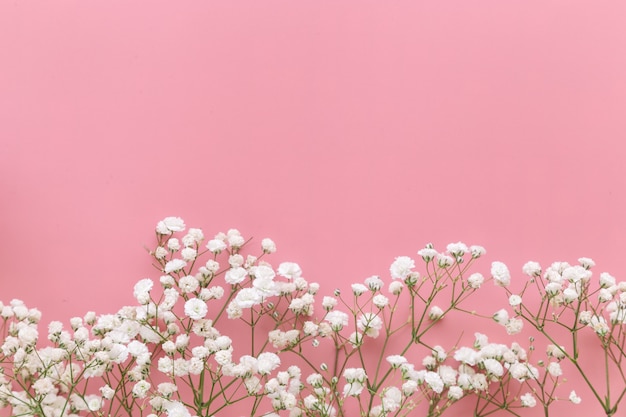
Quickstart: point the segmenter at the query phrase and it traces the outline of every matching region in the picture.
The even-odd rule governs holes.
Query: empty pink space
[[[208,237],[233,227],[257,241],[271,236],[279,247],[271,262],[298,261],[308,280],[320,282],[324,294],[377,274],[389,282],[389,265],[400,254],[418,258],[416,252],[430,242],[442,251],[450,241],[483,245],[488,253],[474,268],[488,277],[491,261],[505,261],[512,271],[514,288],[521,289],[523,263],[533,259],[546,266],[557,259],[575,264],[581,255],[595,259],[597,273],[606,271],[623,281],[626,271],[623,260],[626,201],[625,135],[626,131],[626,5],[618,2],[557,1],[339,2],[162,2],[8,1],[0,4],[0,150],[2,229],[0,300],[20,299],[43,312],[43,323],[84,314],[88,309],[105,314],[133,302],[133,285],[143,277],[159,278],[144,247],[155,246],[154,227],[165,216],[182,216],[190,227],[201,227]],[[477,304],[488,315],[507,305],[501,289],[488,285]],[[568,383],[584,397],[576,413],[597,415],[601,408],[573,374]],[[485,323],[491,337],[508,344],[513,338]],[[554,410],[572,411],[572,405],[565,403]],[[457,333],[441,341],[453,345]]]

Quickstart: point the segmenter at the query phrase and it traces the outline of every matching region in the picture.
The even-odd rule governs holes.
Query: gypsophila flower
[[[184,222],[181,218],[177,217],[166,217],[166,218],[158,222],[156,228],[156,232],[162,235],[166,235],[175,232],[179,232],[184,231],[186,226]]]
[[[605,272],[604,272],[600,274],[600,276],[599,280],[601,288],[608,288],[613,286],[616,284],[616,280],[615,277],[614,277],[609,274]]]
[[[184,311],[185,315],[189,317],[194,320],[203,319],[208,312],[208,308],[206,302],[200,299],[196,298],[192,298],[185,302]]]
[[[390,274],[393,279],[397,279],[404,280],[406,277],[412,270],[415,266],[414,260],[407,256],[399,256],[401,257],[396,257],[390,268]]]
[[[472,256],[472,258],[476,259],[486,254],[486,250],[484,247],[477,245],[471,245],[469,249]]]
[[[276,252],[276,246],[273,240],[272,240],[268,238],[264,238],[261,242],[261,246],[264,253],[269,254]]]
[[[493,314],[493,318],[496,323],[502,324],[504,325],[509,320],[509,316],[508,312],[504,309],[502,309]]]
[[[569,400],[574,404],[579,404],[581,403],[581,399],[576,393],[574,390],[572,390],[569,396]]]
[[[511,279],[509,271],[505,264],[498,261],[492,262],[491,274],[494,279],[494,283],[499,286],[503,287],[507,287],[510,283],[510,279]]]
[[[484,278],[482,274],[478,273],[472,273],[468,278],[468,284],[470,288],[476,289],[480,288],[480,287],[484,281]]]
[[[374,305],[380,309],[382,309],[385,307],[389,304],[389,299],[385,296],[381,294],[377,294],[377,295],[373,297],[372,302]]]
[[[211,252],[215,254],[218,254],[227,249],[227,245],[223,240],[217,239],[212,239],[207,242],[206,248]]]
[[[584,269],[589,269],[595,266],[595,262],[592,259],[584,257],[582,257],[578,259],[578,261],[582,267],[586,268]]]
[[[387,362],[389,362],[393,369],[394,368],[398,368],[402,365],[408,362],[406,358],[404,356],[398,355],[391,355],[386,358]]]
[[[523,267],[522,268],[523,273],[529,276],[533,277],[537,277],[541,275],[542,270],[540,265],[538,262],[530,261],[526,263],[525,263]]]
[[[424,261],[428,263],[438,255],[438,252],[434,249],[432,244],[428,243],[425,248],[418,251],[417,253],[421,256]]]
[[[432,306],[429,312],[429,318],[434,321],[442,318],[444,314],[444,312],[440,307],[436,306]]]
[[[513,307],[519,306],[522,302],[522,300],[521,296],[513,294],[509,298],[509,305]]]
[[[399,295],[402,291],[403,287],[404,287],[402,283],[398,281],[392,281],[389,285],[388,291],[392,294],[395,295]]]
[[[368,289],[365,285],[358,283],[354,283],[356,284],[352,284],[351,289],[352,287],[352,291],[355,296],[359,296],[366,292]]]
[[[522,407],[531,408],[536,406],[537,402],[536,403],[536,398],[530,393],[526,393],[520,397]]]
[[[383,284],[383,281],[377,276],[372,276],[370,277],[365,279],[364,282],[365,286],[367,286],[372,292],[378,291],[382,288]]]
[[[181,270],[187,265],[186,262],[181,259],[174,259],[172,260],[167,262],[164,268],[164,272],[168,274],[173,272],[177,272]]]

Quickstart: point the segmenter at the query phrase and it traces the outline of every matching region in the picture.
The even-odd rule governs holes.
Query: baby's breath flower
[[[434,321],[438,320],[442,318],[444,314],[444,312],[440,307],[436,306],[432,306],[429,312],[429,318]]]
[[[536,403],[536,398],[530,393],[526,393],[520,397],[522,407],[524,407],[531,408],[536,406],[537,402]]]
[[[579,404],[581,403],[581,399],[576,393],[574,390],[572,390],[569,396],[569,400],[574,404]]]
[[[538,262],[530,261],[526,263],[525,263],[523,267],[522,268],[523,273],[531,277],[537,277],[541,275],[542,270],[540,265]]]
[[[510,283],[510,279],[511,279],[509,271],[507,267],[504,263],[498,261],[492,262],[491,273],[495,284],[502,287],[507,287]]]

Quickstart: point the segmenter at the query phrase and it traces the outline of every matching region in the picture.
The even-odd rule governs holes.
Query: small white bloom
[[[525,407],[530,408],[535,407],[537,403],[535,397],[530,393],[526,393],[520,397],[522,407]]]
[[[389,299],[385,296],[381,294],[377,294],[377,295],[373,297],[372,301],[374,305],[380,309],[382,309],[388,305],[389,303]]]
[[[521,296],[513,294],[509,298],[509,305],[513,307],[515,307],[521,304],[522,303],[522,299]]]
[[[383,284],[383,281],[377,276],[372,276],[364,280],[364,284],[373,292],[378,291],[382,288]]]
[[[239,283],[243,282],[247,275],[247,271],[241,267],[234,267],[236,268],[231,268],[227,271],[225,275],[225,279],[226,283],[233,285],[239,284]]]
[[[196,298],[192,298],[185,302],[184,311],[185,315],[189,317],[194,320],[198,320],[204,318],[208,312],[208,308],[206,302],[200,299]]]
[[[581,403],[581,399],[576,393],[574,390],[572,390],[569,396],[569,400],[574,404],[579,404]]]
[[[498,261],[492,262],[491,273],[493,278],[496,285],[503,287],[507,287],[510,283],[510,279],[511,279],[509,271],[507,267],[504,263]]]
[[[172,260],[167,262],[164,269],[164,272],[168,274],[173,272],[177,272],[181,270],[186,266],[186,262],[181,259],[174,259]]]
[[[356,283],[351,285],[352,291],[355,296],[359,296],[366,292],[368,289],[365,285],[358,283]]]
[[[223,240],[217,239],[213,239],[208,241],[206,246],[209,251],[215,254],[218,254],[225,250],[226,250],[227,246],[225,242]]]
[[[505,325],[508,320],[509,320],[509,316],[508,312],[504,309],[501,309],[494,313],[493,317],[494,321],[500,324]]]
[[[482,274],[478,273],[472,273],[468,278],[468,284],[471,288],[476,289],[480,288],[484,281],[484,278]]]
[[[484,247],[476,245],[472,245],[469,249],[472,255],[472,258],[478,258],[486,254],[486,251]]]
[[[541,275],[541,271],[542,271],[540,264],[538,262],[530,261],[525,264],[522,268],[523,273],[529,276],[533,277],[537,277]]]
[[[438,320],[442,318],[444,314],[444,312],[440,307],[436,306],[432,306],[429,312],[429,318],[434,321]]]
[[[276,251],[276,246],[273,240],[272,240],[268,238],[264,238],[263,240],[262,238],[261,244],[263,252],[268,254],[273,253]]]
[[[560,364],[557,362],[550,362],[548,365],[547,369],[548,373],[554,377],[558,377],[562,375],[562,370]]]
[[[389,288],[388,289],[390,293],[394,295],[398,295],[402,292],[403,286],[403,284],[399,281],[393,281],[389,284]]]
[[[608,288],[613,286],[616,285],[616,281],[615,277],[614,277],[609,274],[605,272],[604,272],[600,274],[600,278],[599,280],[601,288]]]
[[[297,263],[291,262],[284,262],[279,265],[278,271],[277,271],[279,275],[288,279],[296,279],[301,277],[302,271],[300,267]]]
[[[592,259],[584,257],[582,257],[578,259],[578,261],[582,267],[586,268],[584,269],[589,269],[595,266],[595,262]]]
[[[393,369],[394,368],[398,368],[402,365],[408,362],[406,358],[404,356],[398,355],[389,355],[391,356],[387,356],[386,360],[389,362]]]
[[[415,266],[414,260],[407,256],[399,256],[401,257],[396,257],[390,268],[390,274],[393,279],[397,279],[404,280],[408,274],[412,272],[412,270]]]
[[[177,232],[184,231],[186,226],[183,220],[179,217],[166,217],[166,218],[158,222],[156,228],[156,232],[163,235],[169,234],[173,232]]]

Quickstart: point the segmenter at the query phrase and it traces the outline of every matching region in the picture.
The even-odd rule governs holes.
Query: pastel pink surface
[[[139,278],[155,275],[143,246],[154,244],[153,227],[164,216],[180,216],[209,235],[235,227],[247,236],[274,238],[280,248],[274,259],[298,261],[308,279],[320,282],[327,292],[375,274],[385,277],[394,256],[415,254],[428,241],[441,248],[453,240],[485,245],[489,255],[477,268],[487,275],[491,260],[506,261],[519,281],[521,264],[531,259],[546,263],[588,256],[619,279],[626,272],[622,261],[625,213],[626,49],[626,4],[573,1],[535,2],[280,2],[104,2],[65,1],[62,5],[42,2],[6,2],[0,5],[0,163],[2,174],[3,247],[0,301],[18,298],[44,311],[44,322],[79,315],[88,310],[106,313],[132,301],[132,286]],[[581,403],[580,413],[599,411],[591,398]],[[489,287],[483,292],[487,304],[497,292]]]

